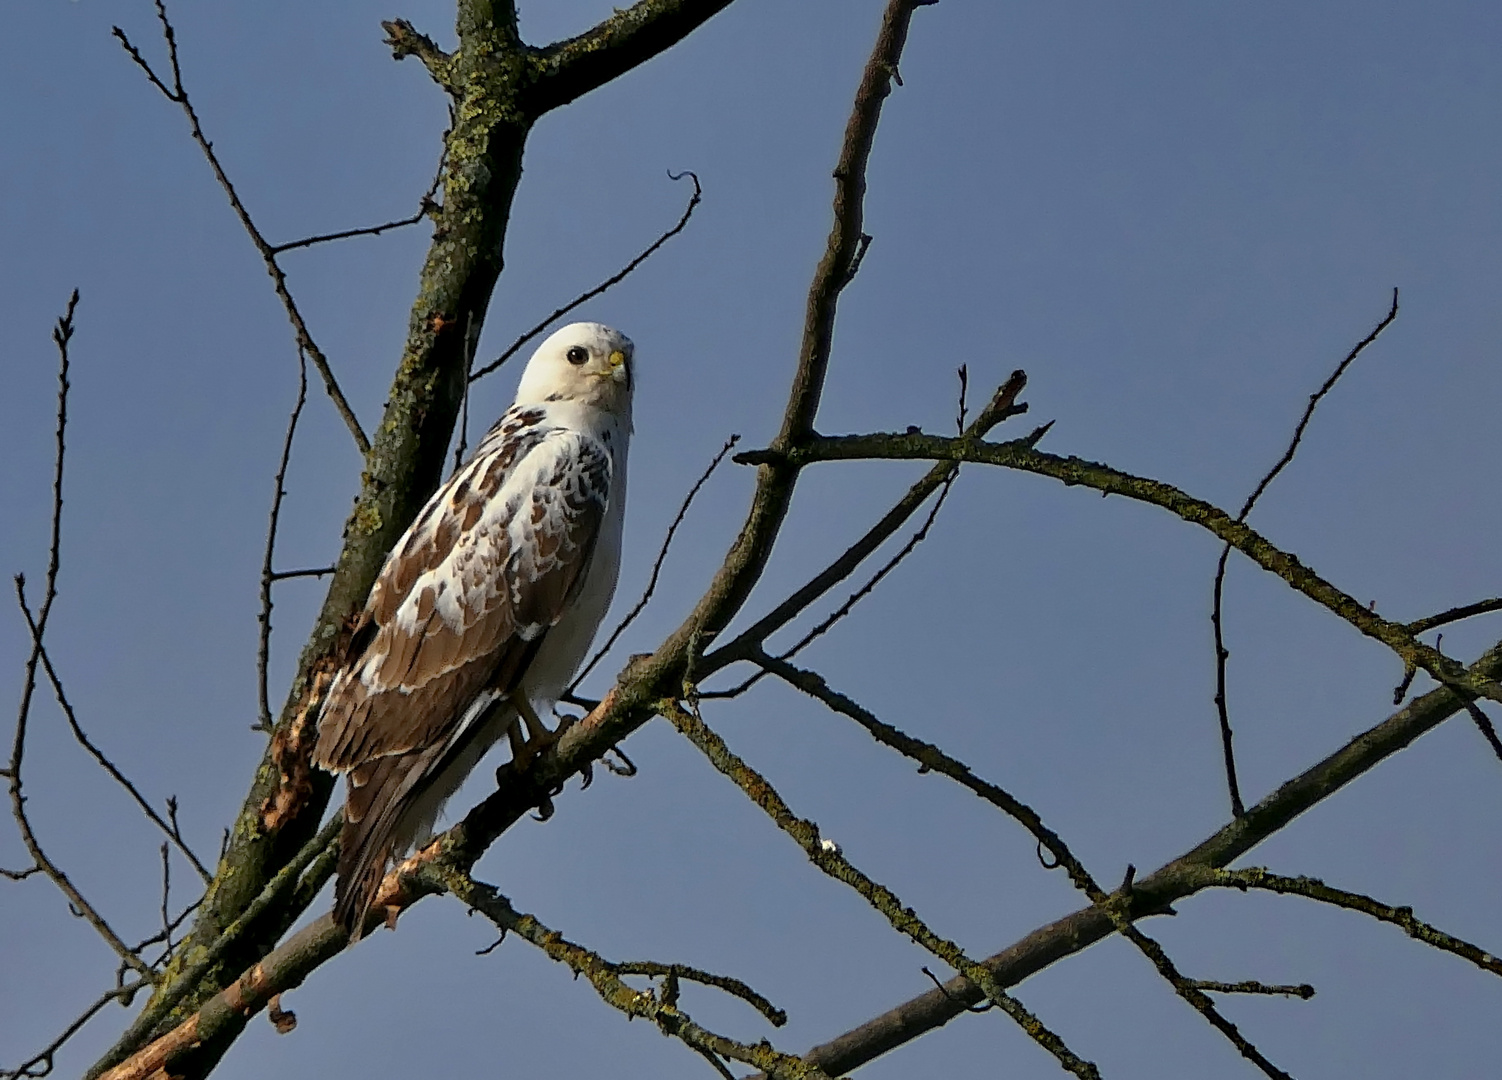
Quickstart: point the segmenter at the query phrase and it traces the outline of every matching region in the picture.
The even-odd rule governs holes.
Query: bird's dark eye
[[[580,365],[586,362],[588,358],[588,352],[584,347],[578,346],[573,346],[566,352],[566,357],[569,362],[574,365]]]

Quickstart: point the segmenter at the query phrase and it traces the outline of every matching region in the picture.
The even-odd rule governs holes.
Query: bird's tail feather
[[[409,842],[410,822],[404,820],[413,803],[409,797],[414,788],[425,782],[436,757],[440,756],[435,747],[418,752],[381,758],[356,768],[347,775],[347,797],[336,883],[334,919],[347,930],[352,943],[362,935],[366,918],[394,854]]]

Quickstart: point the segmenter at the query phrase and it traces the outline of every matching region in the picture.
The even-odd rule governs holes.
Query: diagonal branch
[[[87,1023],[110,1003],[117,1000],[127,1003],[134,994],[147,984],[144,979],[107,990],[91,1003],[44,1048],[12,1069],[0,1068],[0,1080],[32,1080],[50,1075],[53,1070],[55,1054],[80,1031]]]
[[[1297,776],[1187,852],[1134,883],[1125,914],[1134,919],[1165,911],[1174,903],[1201,890],[1237,882],[1224,879],[1221,869],[1288,825],[1299,814],[1328,798],[1464,708],[1463,697],[1443,686],[1420,697]],[[987,997],[983,988],[961,976],[926,994],[918,996],[817,1047],[804,1056],[832,1074],[847,1072],[952,1020]],[[1101,905],[1091,905],[1040,927],[980,963],[1006,988],[1109,936],[1117,928]],[[1490,679],[1502,675],[1502,644],[1498,642],[1471,669]]]
[[[1094,902],[1102,902],[1108,897],[1063,840],[1045,824],[1035,810],[1003,789],[976,776],[967,765],[943,752],[939,747],[915,738],[886,723],[845,695],[831,688],[822,676],[763,653],[752,658],[763,669],[826,705],[830,710],[853,720],[877,741],[918,762],[922,770],[937,772],[954,780],[1020,823],[1050,853],[1056,865],[1063,866],[1074,884]]]
[[[182,81],[175,31],[167,15],[164,0],[153,0],[167,48],[172,81],[170,89],[118,25],[111,31],[132,59],[143,71],[152,85],[182,109],[189,122],[192,138],[203,153],[242,226],[260,255],[273,282],[274,291],[282,303],[292,327],[297,345],[313,362],[323,379],[327,393],[352,435],[362,455],[369,455],[370,443],[342,391],[327,359],[316,344],[286,284],[286,277],[276,258],[279,249],[269,243],[255,224],[203,130],[199,118]]]
[[[436,215],[441,209],[434,200],[442,182],[445,157],[440,155],[439,166],[429,187],[420,198],[418,210],[412,215],[373,226],[355,228],[310,236],[294,241],[273,245],[270,249],[271,255],[279,255],[285,252],[314,246],[320,244],[362,236],[378,236],[387,231],[406,227],[419,223],[423,218]]]
[[[1415,636],[1426,631],[1458,621],[1484,614],[1502,611],[1502,598],[1491,598],[1450,609],[1406,624],[1408,631]]]
[[[948,463],[935,466],[913,486],[889,512],[841,556],[775,608],[731,641],[703,657],[700,665],[701,677],[751,655],[773,633],[789,622],[837,584],[849,576],[917,511],[932,493],[944,485],[955,471]],[[966,439],[981,440],[997,425],[1009,417],[1026,411],[1026,405],[1015,402],[1027,382],[1025,372],[1014,372],[962,435]]]
[[[887,888],[871,879],[846,860],[836,845],[821,839],[816,824],[796,817],[766,779],[735,755],[697,714],[675,701],[661,702],[662,714],[706,756],[715,768],[736,785],[804,850],[809,859],[824,873],[854,889],[897,930],[982,987],[985,997],[1006,1012],[1033,1040],[1054,1056],[1062,1067],[1080,1077],[1099,1080],[1099,1072],[1092,1063],[1077,1057],[1057,1034],[1048,1029],[1015,998],[1009,995],[984,967],[972,961],[955,943],[936,934]]]
[[[97,747],[83,730],[43,641],[41,627],[28,607],[23,592],[18,584],[19,604],[44,671],[53,689],[54,695],[75,739],[94,759],[132,798],[150,822],[158,828],[185,857],[206,884],[211,880],[211,874],[183,838],[175,820],[176,798],[169,800],[171,822],[163,818],[110,758]]]
[[[1228,788],[1233,814],[1239,816],[1244,810],[1236,773],[1232,729],[1229,716],[1226,688],[1226,663],[1230,655],[1224,644],[1222,613],[1225,575],[1231,546],[1228,542],[1219,555],[1214,581],[1211,618],[1216,659],[1216,690],[1214,701],[1217,709]],[[1338,365],[1322,385],[1310,397],[1284,453],[1254,488],[1235,519],[1243,523],[1262,495],[1283,469],[1292,462],[1305,432],[1320,401],[1328,394],[1355,359],[1396,319],[1398,312],[1398,291],[1395,287],[1389,312],[1363,340],[1358,343]],[[1418,633],[1410,628],[1410,635]]]
[[[471,383],[496,370],[513,357],[530,341],[537,337],[549,326],[589,300],[600,295],[621,282],[649,258],[669,240],[684,230],[702,197],[702,189],[697,175],[690,170],[680,173],[667,173],[670,179],[676,181],[688,176],[693,183],[694,191],[678,222],[668,229],[617,273],[558,309],[524,332],[494,360],[468,375],[467,380]]]
[[[1236,1028],[1217,1011],[1212,1001],[1182,976],[1160,945],[1135,927],[1124,910],[1129,904],[1129,885],[1116,895],[1106,894],[1060,837],[1044,824],[1036,811],[1001,788],[979,778],[965,765],[931,744],[918,740],[883,722],[844,695],[832,690],[820,675],[763,655],[755,661],[768,671],[860,724],[874,739],[919,762],[924,771],[936,771],[950,777],[1022,824],[1053,857],[1052,866],[1063,866],[1076,887],[1111,916],[1116,929],[1139,949],[1180,995],[1245,1056],[1275,1080],[1288,1080],[1287,1076],[1270,1063]]]
[[[1113,912],[1113,919],[1119,932],[1148,957],[1163,978],[1168,981],[1178,995],[1195,1009],[1243,1055],[1272,1080],[1293,1080],[1288,1074],[1275,1066],[1248,1040],[1240,1032],[1236,1025],[1224,1017],[1204,991],[1205,987],[1183,976],[1158,942],[1141,931],[1117,910]]]

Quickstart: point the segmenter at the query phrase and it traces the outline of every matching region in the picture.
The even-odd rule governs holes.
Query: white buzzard
[[[525,751],[521,723],[534,741],[549,735],[536,713],[557,701],[587,650],[611,599],[618,576],[633,382],[633,344],[620,333],[597,323],[575,323],[556,332],[539,347],[524,370],[514,403],[479,444],[472,458],[437,491],[395,546],[380,572],[322,708],[314,764],[347,777],[347,791],[334,916],[356,937],[390,860],[430,833],[443,804],[501,735],[510,732],[514,755]]]

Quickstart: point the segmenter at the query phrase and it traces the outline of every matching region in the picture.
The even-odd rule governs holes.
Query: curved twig
[[[553,312],[531,328],[524,332],[494,360],[468,375],[468,382],[472,383],[501,367],[527,344],[560,318],[622,281],[643,263],[669,240],[684,230],[702,197],[702,189],[697,175],[691,171],[676,173],[669,171],[669,179],[676,181],[688,177],[693,183],[694,191],[680,219],[617,273]]]
[[[698,493],[741,437],[733,433],[726,441],[707,467],[687,493],[667,531],[651,570],[647,586],[638,601],[614,629],[603,644],[578,673],[565,694],[572,697],[584,679],[612,648],[621,635],[645,609],[654,594],[664,562],[676,533]]]
[[[1211,619],[1216,660],[1216,689],[1214,700],[1217,709],[1227,783],[1233,814],[1239,817],[1244,811],[1236,771],[1233,743],[1233,732],[1229,717],[1226,684],[1227,661],[1230,655],[1224,644],[1223,615],[1224,582],[1231,545],[1227,543],[1220,553],[1213,585]],[[1369,334],[1352,349],[1320,387],[1310,397],[1284,453],[1254,488],[1235,519],[1243,523],[1262,495],[1278,475],[1293,459],[1318,404],[1332,389],[1351,364],[1397,317],[1399,292],[1394,288],[1390,310]],[[1410,629],[1410,634],[1416,635],[1418,631]]]

